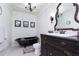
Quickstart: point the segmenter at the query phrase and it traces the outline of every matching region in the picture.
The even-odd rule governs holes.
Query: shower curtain
[[[1,51],[7,47],[8,46],[8,42],[7,39],[5,40],[6,37],[5,30],[3,27],[0,27],[0,51]]]

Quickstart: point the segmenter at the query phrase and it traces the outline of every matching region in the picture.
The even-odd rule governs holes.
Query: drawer
[[[74,42],[69,41],[65,41],[61,40],[61,42],[60,40],[58,44],[62,46],[75,46]]]
[[[75,49],[75,44],[71,42],[66,42],[68,41],[65,42],[64,41],[60,42],[59,44],[56,44],[62,47],[67,50],[72,51],[70,50]]]
[[[66,39],[53,37],[48,37],[45,39],[51,43],[63,46],[67,45],[70,46],[74,46],[76,44],[72,41],[70,41]]]
[[[50,44],[60,45],[58,46],[63,46],[74,47],[75,45],[76,44],[72,41],[70,41],[66,39],[54,37],[48,36],[43,36],[43,39],[41,40],[42,42],[45,41],[52,43]],[[79,44],[76,45],[79,46]]]
[[[77,41],[75,44],[76,49],[79,51],[79,43]]]

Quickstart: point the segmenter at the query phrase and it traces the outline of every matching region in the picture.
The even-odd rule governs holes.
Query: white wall
[[[15,42],[15,39],[25,37],[30,37],[38,35],[37,34],[37,19],[35,15],[34,17],[34,15],[22,12],[14,11],[12,17],[12,40],[14,47],[15,45],[14,46]],[[15,20],[21,20],[21,24],[22,26],[21,27],[17,27],[13,26],[15,25]],[[23,27],[23,20],[24,21],[29,21],[29,27],[27,28]],[[35,22],[35,28],[31,28],[30,26],[30,22]]]
[[[9,40],[10,38],[11,40],[11,24],[10,26],[11,22],[11,11],[10,4],[2,3],[0,3],[0,5],[2,8],[2,15],[0,15],[0,26],[4,28],[5,28],[5,33]]]
[[[0,5],[2,8],[2,15],[0,15],[0,28],[4,28],[4,33],[7,38],[7,41],[10,42],[11,38],[11,11],[10,4],[2,3],[0,3]],[[2,47],[4,47],[3,45]],[[7,45],[7,44],[6,43],[6,45]]]
[[[44,8],[41,10],[40,11],[38,17],[38,36],[40,36],[40,34],[44,34],[48,33],[49,30],[54,30],[55,21],[55,17],[53,23],[51,24],[50,18],[51,14],[54,18],[55,16],[52,15],[55,14],[56,12],[56,8],[57,4],[51,3],[47,3],[45,7],[44,5]],[[54,14],[52,14],[52,13],[53,13]]]

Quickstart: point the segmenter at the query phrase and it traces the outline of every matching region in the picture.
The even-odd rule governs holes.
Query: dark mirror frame
[[[59,3],[56,9],[57,11],[55,15],[56,23],[54,27],[55,32],[57,29],[57,31],[60,30],[70,30],[79,31],[79,29],[69,28],[56,28],[56,27],[58,23],[58,21],[57,17],[59,17],[58,12],[59,14],[59,7],[60,7],[62,3]],[[72,3],[75,8],[76,6],[76,10],[74,15],[74,19],[78,24],[79,22],[79,20],[77,18],[79,8],[77,3]]]

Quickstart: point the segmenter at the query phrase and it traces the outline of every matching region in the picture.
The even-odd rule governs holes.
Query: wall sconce
[[[56,16],[59,17],[60,17],[64,14],[62,13],[60,13]]]
[[[53,17],[52,16],[50,18],[52,24],[53,20]]]

